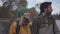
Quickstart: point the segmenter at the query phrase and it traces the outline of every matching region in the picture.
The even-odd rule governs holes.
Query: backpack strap
[[[17,34],[19,34],[20,27],[19,22],[18,20],[17,22],[16,33]]]
[[[53,23],[53,33],[55,34],[55,23]]]
[[[55,31],[55,27],[56,23],[54,18],[53,21],[53,33],[56,34]]]

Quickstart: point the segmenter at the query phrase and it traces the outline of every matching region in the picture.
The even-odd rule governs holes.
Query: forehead
[[[52,7],[50,4],[48,7]]]

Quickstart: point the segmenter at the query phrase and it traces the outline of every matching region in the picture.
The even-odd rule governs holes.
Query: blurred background
[[[52,6],[53,10],[52,14],[54,17],[56,21],[56,23],[58,27],[59,31],[57,31],[58,33],[56,34],[59,34],[60,32],[60,0],[0,0],[0,34],[8,34],[10,23],[11,25],[11,20],[17,18],[17,14],[18,10],[21,6],[23,7],[27,7],[30,12],[32,15],[30,16],[34,16],[31,18],[33,18],[37,16],[39,14],[40,10],[39,8],[41,3],[46,2],[52,2]]]

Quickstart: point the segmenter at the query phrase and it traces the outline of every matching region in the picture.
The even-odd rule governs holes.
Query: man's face
[[[27,12],[24,13],[24,17],[29,19],[30,18],[30,14],[28,10]]]
[[[45,12],[51,14],[52,10],[52,8],[50,4],[46,9],[48,10]]]

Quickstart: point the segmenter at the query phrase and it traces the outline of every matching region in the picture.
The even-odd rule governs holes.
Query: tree
[[[0,8],[0,17],[6,18],[9,17],[9,18],[13,18],[13,16],[16,17],[17,16],[17,12],[20,7],[20,6],[25,7],[27,6],[27,1],[25,0],[5,0],[7,1],[4,0],[2,1],[6,1],[2,4],[4,5]]]
[[[27,0],[21,0],[19,3],[20,6],[25,7],[27,6]]]
[[[29,11],[31,14],[31,19],[33,20],[38,14],[35,8],[33,7],[29,9]]]
[[[37,15],[37,12],[35,8],[33,7],[29,9],[30,13],[34,15]]]
[[[6,1],[1,8],[0,6],[0,18],[8,18],[8,14],[9,16],[8,12],[9,13],[10,6]]]

